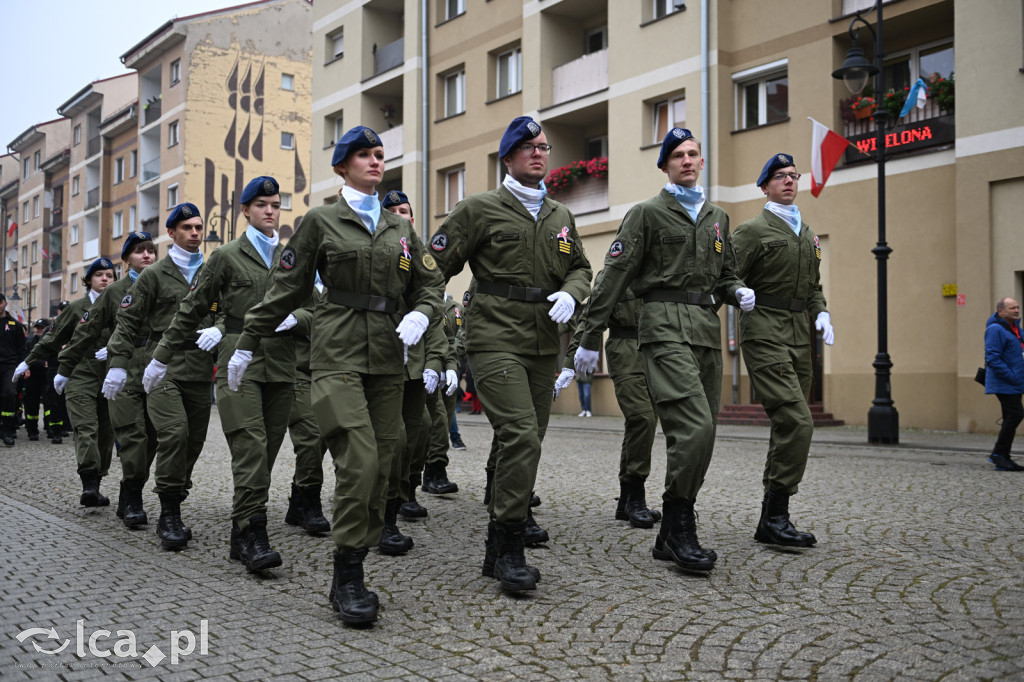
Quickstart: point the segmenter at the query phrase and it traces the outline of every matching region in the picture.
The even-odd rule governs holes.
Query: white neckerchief
[[[672,194],[688,213],[695,224],[699,213],[705,202],[705,195],[704,188],[699,185],[689,188],[671,183],[667,183],[664,188]]]
[[[168,252],[172,260],[188,283],[191,285],[194,277],[199,268],[203,262],[203,256],[201,252],[194,253],[187,251],[175,244],[172,244]]]
[[[88,292],[88,296],[91,303],[95,303],[96,300],[102,292],[90,289]]]
[[[375,233],[376,226],[380,218],[382,208],[379,201],[377,191],[372,195],[365,194],[347,185],[342,188],[342,196],[353,211],[356,212],[371,234]]]
[[[523,205],[536,221],[545,196],[547,193],[546,185],[541,181],[539,189],[535,189],[527,187],[518,182],[511,174],[507,174],[503,180],[503,184]]]
[[[325,286],[322,281],[318,269],[315,273],[314,285],[318,293],[322,294],[325,288]]]
[[[786,222],[798,237],[799,236],[801,223],[801,214],[796,204],[787,205],[781,204],[767,200],[765,208]]]
[[[267,237],[259,230],[251,225],[249,225],[246,231],[246,236],[262,257],[268,269],[271,267],[274,251],[279,242],[279,236],[277,231],[275,230],[272,237]]]
[[[128,273],[128,275],[131,281],[134,282],[136,281],[140,273],[131,268],[129,268]]]

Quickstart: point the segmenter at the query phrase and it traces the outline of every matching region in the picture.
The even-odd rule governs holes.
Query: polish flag
[[[812,145],[812,185],[811,192],[814,197],[818,197],[832,171],[848,145],[852,144],[849,140],[832,131],[826,126],[809,117],[813,124]]]
[[[9,237],[13,237],[14,233],[17,229],[18,225],[12,218],[9,223],[7,235]]]

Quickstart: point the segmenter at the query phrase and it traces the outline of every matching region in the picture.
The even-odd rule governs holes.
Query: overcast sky
[[[32,125],[58,118],[56,108],[92,81],[122,75],[128,71],[118,57],[170,19],[247,3],[248,0],[177,0],[167,3],[144,0],[0,0],[0,22],[4,27],[0,81],[4,103],[0,110],[0,154],[7,153],[7,145]]]

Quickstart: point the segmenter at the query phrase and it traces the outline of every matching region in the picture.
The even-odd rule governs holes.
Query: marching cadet
[[[156,533],[164,549],[179,550],[186,548],[193,535],[181,518],[181,503],[188,495],[192,471],[205,443],[210,413],[210,382],[213,372],[213,359],[210,351],[219,335],[217,328],[209,327],[197,339],[179,342],[164,363],[167,380],[157,390],[147,381],[148,365],[141,376],[147,415],[156,432],[154,483],[161,507]],[[104,386],[105,393],[112,400],[128,385],[128,369],[146,364],[168,327],[181,301],[191,289],[203,264],[201,247],[204,223],[198,208],[192,203],[181,203],[172,210],[165,224],[171,244],[165,257],[140,273],[133,287],[119,299],[115,328],[107,344],[109,368]],[[140,358],[136,349],[145,350]]]
[[[469,263],[478,285],[466,313],[466,346],[476,388],[501,447],[495,463],[483,573],[497,578],[505,591],[516,592],[535,589],[540,572],[525,562],[523,537],[541,453],[541,444],[550,417],[551,399],[560,348],[558,325],[569,321],[578,303],[589,295],[592,272],[575,228],[574,215],[564,206],[547,197],[544,183],[551,147],[539,124],[528,116],[514,118],[503,135],[497,153],[509,171],[500,188],[467,197],[456,206],[429,243],[444,276],[450,279]]]
[[[44,399],[44,414],[47,435],[51,438],[51,444],[62,444],[63,436],[71,434],[70,421],[67,415],[66,402],[66,397],[63,392],[58,393],[54,385],[54,379],[60,372],[57,352],[46,358],[46,399]],[[70,301],[62,300],[57,307],[57,314],[50,326],[51,331],[54,327],[59,317],[70,305]]]
[[[0,336],[0,433],[5,447],[14,447],[17,427],[18,394],[17,383],[20,378],[27,370],[27,366],[23,369],[25,353],[26,330],[22,324],[13,318],[7,310],[7,297],[0,292],[0,322],[3,332]],[[11,381],[4,381],[4,376],[11,377]],[[46,356],[36,356],[41,360]]]
[[[737,259],[736,274],[757,291],[757,308],[740,313],[740,338],[742,353],[752,384],[771,421],[767,460],[763,476],[764,496],[755,538],[760,543],[794,547],[811,547],[817,543],[813,534],[796,530],[789,518],[788,499],[796,493],[806,467],[814,424],[808,404],[812,380],[812,342],[809,319],[813,319],[826,344],[833,345],[834,333],[820,283],[821,246],[818,238],[802,219],[795,201],[800,177],[790,154],[775,154],[764,166],[756,184],[768,199],[760,215],[738,226],[732,237]]]
[[[266,510],[273,466],[287,430],[295,386],[294,316],[291,309],[278,318],[274,334],[256,347],[248,382],[238,390],[228,390],[226,376],[219,370],[217,380],[217,407],[231,454],[234,488],[230,553],[230,559],[242,561],[250,573],[281,566],[282,559],[269,543]],[[242,235],[215,250],[199,274],[192,291],[184,299],[153,354],[151,366],[155,385],[162,380],[163,365],[171,360],[175,348],[197,331],[213,305],[217,304],[218,367],[227,367],[247,311],[263,299],[271,278],[270,268],[281,256],[282,248],[277,230],[280,216],[280,194],[278,182],[270,176],[260,176],[248,182],[239,199],[249,226]],[[313,284],[311,279],[294,309],[308,303]]]
[[[431,319],[440,313],[442,281],[433,258],[426,252],[410,222],[382,209],[375,189],[384,176],[384,153],[379,136],[361,125],[347,132],[336,145],[331,164],[345,182],[339,202],[311,209],[283,252],[265,300],[247,313],[244,331],[228,367],[229,387],[238,389],[260,343],[270,336],[280,320],[300,303],[313,285],[317,271],[325,286],[325,297],[314,309],[311,357],[313,410],[334,459],[336,481],[331,528],[336,549],[330,599],[345,624],[365,624],[377,621],[379,598],[364,585],[363,563],[369,548],[378,544],[382,532],[389,473],[401,431],[404,348],[419,342]]]
[[[734,257],[729,232],[729,218],[721,208],[705,200],[703,188],[697,183],[703,164],[700,144],[688,129],[674,128],[664,137],[657,165],[669,179],[660,194],[629,209],[605,258],[605,265],[585,312],[585,327],[575,357],[575,372],[590,373],[596,368],[601,338],[613,311],[629,287],[643,302],[638,335],[646,375],[666,437],[668,459],[661,526],[652,555],[658,559],[670,559],[685,570],[710,571],[718,555],[701,547],[697,539],[694,504],[712,455],[721,388],[722,360],[718,308],[727,296],[750,310],[755,296],[732,271]]]
[[[108,472],[114,446],[107,401],[101,393],[104,362],[91,356],[88,361],[66,374],[56,374],[53,385],[58,394],[67,389],[67,407],[74,433],[74,440],[78,470],[83,486],[80,504],[85,507],[108,506],[110,500],[99,491],[100,481]],[[99,258],[90,265],[82,279],[87,291],[84,297],[73,302],[57,319],[53,329],[34,345],[32,352],[17,368],[14,375],[15,380],[27,371],[28,366],[58,352],[71,338],[77,325],[88,321],[91,307],[107,286],[116,280],[113,263],[105,258]],[[105,338],[101,338],[96,347],[103,347]]]
[[[144,348],[135,346],[129,366],[129,379],[118,400],[109,400],[108,407],[113,435],[120,447],[118,454],[121,462],[122,474],[116,515],[130,528],[137,528],[149,522],[143,506],[142,493],[157,450],[156,431],[146,409],[146,397],[141,384],[145,353]],[[142,272],[156,261],[156,249],[149,232],[131,232],[125,239],[121,256],[127,275],[107,288],[90,309],[88,320],[77,326],[71,339],[59,355],[59,362],[66,372],[72,372],[85,359],[106,361],[109,349],[102,345],[103,339],[108,339],[115,329],[121,302],[131,289]],[[149,324],[144,320],[142,330],[144,337],[149,337]]]
[[[30,441],[39,441],[39,415],[40,401],[44,398],[46,387],[46,357],[29,367],[24,376],[22,402],[25,416],[26,432]],[[31,353],[32,347],[41,340],[50,327],[49,320],[42,318],[35,321],[33,325],[33,335],[26,340],[25,353]]]
[[[452,297],[446,293],[444,311],[440,321],[444,332],[446,352],[442,355],[443,365],[433,367],[434,371],[444,376],[445,391],[428,396],[426,405],[429,416],[428,428],[429,436],[429,444],[423,469],[423,491],[436,495],[449,494],[458,492],[458,485],[448,479],[447,472],[450,429],[454,416],[455,392],[458,387],[457,361],[455,351],[455,334],[461,323],[461,317]]]

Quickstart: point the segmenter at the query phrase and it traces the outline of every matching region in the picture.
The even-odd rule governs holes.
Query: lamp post
[[[32,274],[32,266],[30,262],[29,271],[28,284],[22,284],[15,282],[12,286],[12,294],[10,300],[16,303],[19,307],[22,299],[18,292],[19,288],[24,289],[28,305],[23,308],[26,312],[26,326],[32,325],[32,311],[37,307],[33,305],[31,288]]]
[[[231,202],[226,213],[215,214],[208,217],[207,222],[210,228],[203,241],[203,245],[210,244],[215,244],[214,249],[225,241],[217,234],[217,228],[219,225],[225,238],[229,241],[234,240],[234,212],[235,192],[231,193]]]
[[[878,348],[873,365],[875,372],[875,395],[867,418],[869,443],[894,444],[899,443],[899,419],[891,395],[891,372],[892,364],[887,348],[887,260],[892,250],[886,242],[885,145],[885,128],[888,117],[887,111],[876,103],[874,118],[876,125],[876,155],[878,183],[878,240],[873,250],[877,264],[877,316]],[[876,30],[858,13],[850,22],[849,33],[853,43],[841,67],[832,73],[833,78],[843,80],[849,90],[858,95],[865,87],[870,76],[874,76],[876,98],[883,96],[885,89],[882,0],[875,0]],[[875,63],[868,62],[857,43],[859,31],[858,23],[862,24],[873,34],[875,46]]]

